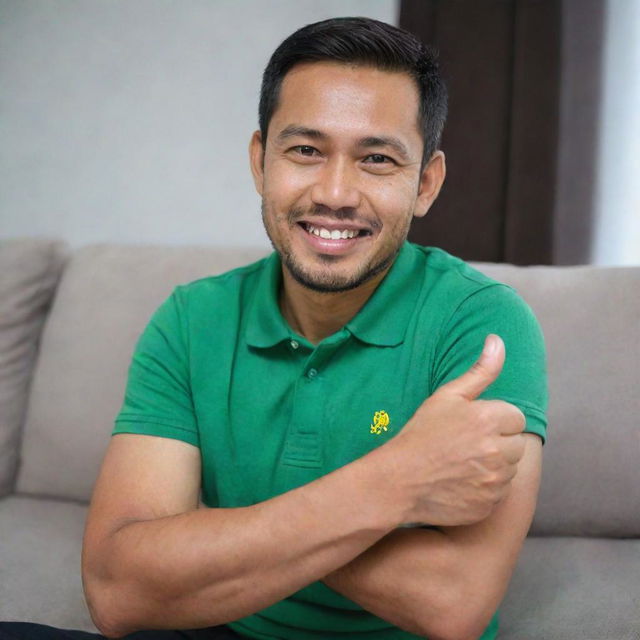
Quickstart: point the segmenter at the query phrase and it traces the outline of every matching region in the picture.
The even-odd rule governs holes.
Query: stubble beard
[[[389,254],[380,258],[377,262],[371,261],[364,264],[352,275],[342,276],[329,271],[312,273],[304,267],[294,254],[290,246],[285,245],[279,246],[274,240],[265,212],[266,206],[263,198],[261,209],[263,224],[273,248],[279,255],[283,265],[295,280],[304,287],[319,293],[338,293],[355,289],[366,283],[385,270],[392,264],[407,236],[408,230]],[[299,209],[292,208],[287,214],[287,222],[291,228],[304,213]],[[333,263],[339,262],[340,257],[331,255],[319,255],[320,260],[329,267]]]

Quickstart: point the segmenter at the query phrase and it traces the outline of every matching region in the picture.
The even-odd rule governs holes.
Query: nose
[[[315,205],[322,205],[334,211],[346,208],[356,208],[360,205],[361,195],[358,185],[357,169],[351,165],[346,158],[335,158],[330,160],[320,168],[317,175],[311,191],[311,198]]]

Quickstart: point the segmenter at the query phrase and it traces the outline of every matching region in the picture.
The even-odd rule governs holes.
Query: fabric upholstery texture
[[[17,490],[23,493],[88,500],[113,428],[113,421],[122,403],[127,372],[134,345],[153,311],[171,292],[175,285],[220,272],[256,260],[265,254],[265,250],[231,250],[187,248],[107,246],[93,246],[77,250],[65,269],[43,338],[43,347],[34,376],[27,421],[24,428],[23,461],[18,475]]]
[[[13,239],[0,241],[0,408],[0,496],[11,492],[14,484],[22,428],[31,378],[42,327],[64,263],[65,255],[64,244],[58,241],[41,239]]]
[[[640,595],[638,571],[640,559],[640,540],[618,540],[599,538],[554,537],[529,537],[526,541],[501,610],[500,640],[637,640],[640,636]]]
[[[81,548],[86,506],[64,501],[36,499],[13,495],[0,500],[0,620],[11,621],[28,621],[57,626],[95,631],[84,600],[80,572]]]

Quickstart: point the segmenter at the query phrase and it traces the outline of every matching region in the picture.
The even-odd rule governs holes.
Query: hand
[[[514,405],[498,400],[477,400],[478,396],[498,377],[504,364],[505,350],[503,341],[497,335],[488,335],[480,358],[465,374],[441,387],[421,405],[399,434],[385,445],[394,457],[394,465],[400,476],[399,489],[409,505],[406,522],[448,526],[471,524],[487,518],[495,505],[508,493],[511,480],[517,472],[517,465],[524,452],[525,442],[522,434],[525,424],[524,414]]]

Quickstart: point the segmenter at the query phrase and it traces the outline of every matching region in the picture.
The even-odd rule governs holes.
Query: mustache
[[[354,208],[347,207],[334,210],[322,205],[315,205],[307,209],[300,207],[292,207],[288,212],[288,223],[294,224],[303,218],[308,219],[314,217],[333,218],[340,221],[345,220],[356,222],[361,222],[373,229],[378,229],[381,225],[378,220],[373,220],[360,216]]]

